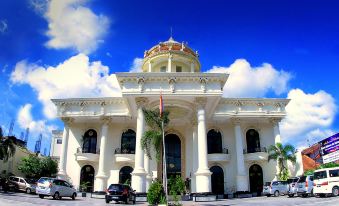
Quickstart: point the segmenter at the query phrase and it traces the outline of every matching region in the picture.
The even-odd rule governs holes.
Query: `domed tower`
[[[145,51],[144,55],[144,59],[142,67],[143,72],[167,72],[171,73],[176,72],[200,72],[200,68],[201,66],[198,57],[199,57],[198,53],[193,51],[190,47],[188,47],[187,43],[180,43],[176,41],[171,37],[168,41],[162,42],[154,46],[150,49]]]

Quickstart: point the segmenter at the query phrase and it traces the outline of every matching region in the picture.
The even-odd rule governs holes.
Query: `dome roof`
[[[182,43],[179,42],[174,40],[172,36],[165,42],[160,42],[160,43],[154,46],[150,49],[145,51],[144,56],[144,58],[150,57],[158,54],[170,52],[169,51],[181,52],[187,55],[188,55],[192,56],[196,58],[198,57],[198,53],[193,51],[190,47],[188,47],[187,43],[182,42]]]

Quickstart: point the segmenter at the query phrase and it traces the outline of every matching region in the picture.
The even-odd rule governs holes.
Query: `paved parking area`
[[[339,197],[317,198],[313,197],[305,198],[297,197],[291,198],[284,196],[279,197],[261,197],[238,199],[231,199],[221,200],[214,202],[198,202],[186,201],[181,203],[186,206],[198,205],[205,206],[211,206],[215,205],[222,206],[264,206],[326,206],[339,206]],[[51,198],[40,199],[37,195],[30,195],[22,193],[0,193],[0,205],[3,206],[93,206],[106,205],[103,199],[86,198],[78,197],[74,201],[69,198],[64,198],[61,200],[54,200]],[[135,205],[149,205],[146,203],[138,203]],[[108,205],[125,205],[123,204],[117,204],[111,203]]]

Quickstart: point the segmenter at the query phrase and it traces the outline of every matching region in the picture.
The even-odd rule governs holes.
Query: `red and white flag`
[[[162,96],[162,92],[160,92],[160,102],[159,107],[160,117],[162,117],[162,114],[164,110],[164,108]]]

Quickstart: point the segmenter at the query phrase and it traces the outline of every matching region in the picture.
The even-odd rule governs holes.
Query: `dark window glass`
[[[298,182],[301,183],[305,182],[306,180],[306,176],[302,176],[300,177]]]
[[[85,153],[94,153],[95,155],[96,151],[97,139],[97,134],[95,130],[91,129],[84,134],[83,141],[83,148],[82,152]]]
[[[40,178],[38,181],[38,183],[45,184],[43,183],[49,182],[52,180],[48,178]]]
[[[178,175],[181,176],[181,143],[180,139],[177,135],[173,134],[168,134],[170,135],[166,135],[165,140],[166,158],[167,172],[167,176],[168,178],[178,176]]]
[[[19,178],[14,177],[13,180],[13,181],[18,182],[19,182]]]
[[[314,179],[322,179],[327,178],[327,174],[326,171],[318,171],[320,172],[315,172],[314,175]]]
[[[176,66],[176,72],[182,72],[182,67],[180,66]]]
[[[162,66],[160,69],[160,72],[166,72],[166,66]]]
[[[260,145],[259,134],[256,130],[252,129],[249,129],[246,133],[247,152],[250,153],[254,153],[260,151]]]
[[[273,181],[272,186],[277,186],[278,184],[278,182],[274,182]]]
[[[84,185],[82,184],[86,183],[85,186],[81,187],[81,191],[86,192],[93,192],[94,180],[94,176],[95,172],[94,168],[90,165],[86,165],[82,167],[80,175],[80,185]]]
[[[111,184],[108,189],[113,190],[123,190],[123,189],[122,185],[118,184]]]
[[[20,179],[21,184],[22,183],[24,183],[26,182],[22,179]]]
[[[220,132],[213,129],[207,133],[208,147],[208,154],[217,153],[222,153],[222,137]]]
[[[310,176],[310,180],[313,181],[313,176]]]
[[[135,154],[135,150],[136,134],[133,130],[129,129],[127,131],[123,132],[121,139],[121,152],[124,154]]]
[[[329,176],[332,177],[339,177],[339,170],[329,170]]]
[[[57,139],[57,144],[62,144],[62,139]]]

